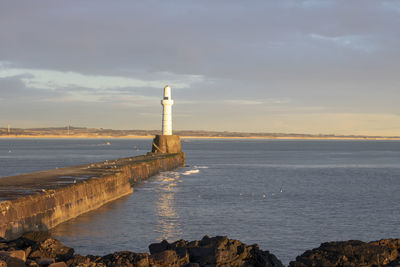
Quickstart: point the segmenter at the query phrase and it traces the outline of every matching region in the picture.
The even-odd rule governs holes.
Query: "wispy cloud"
[[[308,9],[321,8],[325,8],[329,7],[333,5],[333,1],[329,0],[284,0],[279,2],[279,3],[282,7],[289,8],[299,8]]]
[[[195,83],[202,81],[204,77],[197,75],[179,75],[167,72],[159,73],[154,76],[163,78],[154,80],[142,79],[138,79],[120,76],[102,75],[87,75],[76,72],[66,72],[51,70],[20,68],[13,67],[11,63],[4,62],[0,62],[0,78],[2,93],[0,99],[13,97],[13,90],[18,94],[23,94],[26,101],[31,101],[43,103],[76,103],[80,102],[93,103],[103,103],[112,105],[116,104],[123,107],[142,107],[151,106],[159,102],[162,88],[169,83],[174,89],[180,89],[189,88]],[[143,92],[154,87],[157,91],[146,93]]]
[[[238,99],[233,99],[229,100],[225,100],[224,102],[228,104],[239,105],[253,105],[272,104],[285,104],[290,102],[290,100],[288,99],[268,99],[256,100]]]
[[[336,36],[334,37],[326,36],[318,34],[310,34],[310,37],[313,39],[325,42],[331,43],[338,46],[368,53],[371,53],[376,51],[379,50],[379,46],[375,40],[370,36],[354,35]]]
[[[129,94],[131,95],[122,94],[118,91],[108,90],[97,90],[93,91],[83,89],[79,90],[65,91],[62,95],[43,97],[38,101],[45,103],[45,102],[54,103],[76,103],[80,102],[93,103],[101,103],[113,105],[117,105],[121,107],[142,107],[153,106],[154,104],[159,102],[160,97],[146,96],[134,93]]]
[[[192,84],[203,80],[203,76],[199,75],[178,75],[170,73],[163,73],[164,76],[169,76],[169,79],[161,80],[146,80],[128,77],[97,75],[87,75],[76,72],[64,72],[53,70],[36,69],[18,68],[10,67],[9,64],[0,62],[0,78],[6,78],[19,76],[21,81],[25,84],[26,87],[38,89],[56,90],[62,88],[71,88],[75,87],[88,88],[92,88],[100,90],[105,90],[112,89],[133,87],[134,88],[155,88],[159,89],[168,84],[172,85],[174,89],[190,88]]]
[[[246,100],[225,100],[224,102],[229,104],[240,105],[259,105],[264,103],[262,101]]]

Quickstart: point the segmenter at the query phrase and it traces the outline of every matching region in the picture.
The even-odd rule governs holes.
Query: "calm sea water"
[[[242,140],[193,140],[182,144],[187,156],[187,167],[153,177],[135,189],[135,193],[56,227],[53,232],[56,237],[82,254],[105,254],[120,250],[129,250],[146,253],[148,244],[164,239],[174,241],[182,238],[188,240],[200,239],[204,235],[226,235],[250,244],[258,243],[262,250],[269,250],[286,264],[307,249],[311,249],[326,241],[356,239],[367,241],[400,236],[400,206],[400,142],[390,141],[312,141]],[[105,145],[106,140],[0,140],[0,176],[4,176],[108,159],[143,154],[150,149],[151,140],[111,140],[111,145]]]

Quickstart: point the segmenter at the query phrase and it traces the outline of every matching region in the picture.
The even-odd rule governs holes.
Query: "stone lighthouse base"
[[[178,135],[156,135],[154,139],[153,138],[152,152],[157,153],[180,153],[182,152],[180,138]]]

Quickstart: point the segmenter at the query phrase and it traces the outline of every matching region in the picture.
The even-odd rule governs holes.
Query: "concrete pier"
[[[148,155],[107,161],[27,174],[16,176],[0,178],[0,237],[7,239],[16,238],[25,232],[50,229],[61,223],[87,212],[98,208],[106,203],[132,193],[135,184],[160,172],[174,169],[185,165],[185,158],[184,153],[160,154],[149,153]]]

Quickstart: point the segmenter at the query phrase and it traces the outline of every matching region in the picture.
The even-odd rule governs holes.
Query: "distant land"
[[[78,127],[69,126],[71,127],[32,128],[25,129],[19,128],[0,128],[0,138],[152,138],[155,134],[160,134],[160,130],[115,130],[111,129]],[[351,135],[317,134],[277,133],[259,133],[233,132],[203,131],[181,130],[179,131],[174,131],[174,134],[179,135],[184,139],[197,138],[218,138],[222,139],[226,138],[253,139],[351,139],[374,140],[400,140],[400,136],[373,136]]]

